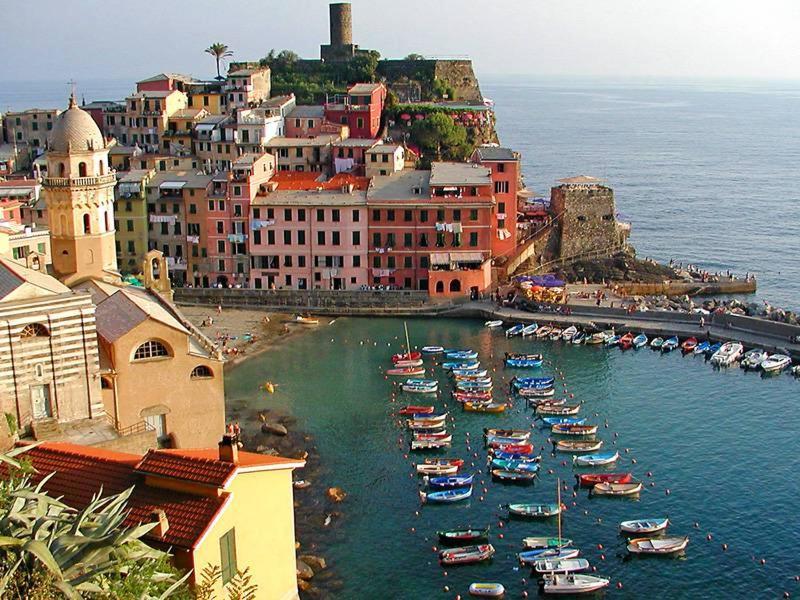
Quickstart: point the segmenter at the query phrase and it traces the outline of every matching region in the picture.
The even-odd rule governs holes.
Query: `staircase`
[[[38,441],[47,440],[58,439],[62,437],[62,431],[56,419],[52,418],[48,418],[31,422],[31,427],[34,439]]]

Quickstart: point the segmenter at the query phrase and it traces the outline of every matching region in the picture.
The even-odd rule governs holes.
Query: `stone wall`
[[[623,241],[617,226],[614,194],[611,188],[600,185],[562,185],[551,189],[551,206],[560,226],[560,258],[567,258],[608,249],[621,247]]]
[[[435,78],[443,81],[453,88],[455,95],[455,100],[470,102],[483,102],[483,96],[479,87],[479,84],[474,72],[471,60],[436,60],[435,65],[434,74]]]

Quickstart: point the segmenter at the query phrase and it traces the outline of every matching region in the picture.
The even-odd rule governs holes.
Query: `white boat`
[[[415,466],[418,474],[439,476],[452,475],[458,472],[460,466],[456,465],[428,464],[422,463]]]
[[[689,541],[689,536],[683,537],[643,538],[632,539],[628,541],[627,549],[630,553],[637,554],[665,556],[671,556],[683,553]]]
[[[669,524],[669,518],[661,519],[645,519],[625,521],[620,523],[620,531],[628,534],[649,535],[659,533],[665,530]]]
[[[720,347],[711,357],[711,362],[719,366],[728,366],[734,363],[742,354],[744,350],[743,345],[738,342],[727,342]]]
[[[570,573],[549,573],[544,576],[543,591],[548,594],[586,594],[595,592],[609,586],[610,580],[605,578],[589,575]]]
[[[800,365],[799,365],[792,368],[792,374],[796,376],[800,376]]]
[[[423,346],[420,351],[424,354],[436,354],[445,352],[443,346],[437,346]]]
[[[469,593],[474,596],[481,597],[492,597],[497,598],[502,597],[505,593],[505,589],[503,585],[499,583],[486,583],[474,582],[469,587]]]
[[[484,326],[488,328],[497,328],[502,326],[504,321],[500,320],[491,320],[485,322]]]
[[[521,332],[522,337],[527,337],[535,334],[536,331],[538,327],[539,326],[535,323],[531,323],[523,328]]]
[[[751,349],[744,354],[740,363],[740,367],[747,369],[756,369],[770,356],[766,351],[759,349]]]
[[[590,566],[588,560],[583,558],[576,558],[574,559],[545,559],[539,560],[534,563],[534,570],[538,573],[542,574],[547,573],[569,573],[588,570]]]
[[[573,463],[577,466],[597,466],[611,464],[615,462],[619,459],[619,453],[616,451],[612,452],[600,453],[583,456],[575,456],[573,459]]]
[[[301,315],[296,315],[291,322],[304,325],[319,325],[319,320],[315,318],[309,317],[305,317]]]
[[[561,336],[563,340],[567,341],[571,341],[577,333],[577,327],[571,326],[562,331]]]
[[[790,357],[782,354],[773,354],[761,363],[761,369],[766,373],[774,373],[779,372],[790,366],[792,361]]]

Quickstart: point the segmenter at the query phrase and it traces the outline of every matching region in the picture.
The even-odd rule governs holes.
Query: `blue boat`
[[[441,364],[444,369],[452,370],[456,369],[463,370],[477,370],[480,365],[480,362],[476,360],[472,361],[459,361],[445,362]]]
[[[519,561],[524,565],[533,564],[536,560],[547,559],[553,560],[560,559],[576,558],[579,554],[579,550],[574,548],[544,548],[525,551],[518,554]]]
[[[524,337],[529,336],[534,334],[538,327],[539,326],[535,323],[531,323],[523,328],[520,334]]]
[[[664,341],[661,347],[662,353],[667,353],[679,347],[679,340],[677,336],[673,336]]]
[[[477,351],[469,350],[456,350],[452,351],[445,351],[445,357],[450,359],[457,360],[471,360],[477,358],[478,355]]]
[[[545,389],[553,387],[554,383],[554,377],[525,377],[519,378],[515,377],[512,381],[513,387],[516,389],[528,388],[539,389]]]
[[[469,499],[472,493],[472,486],[446,490],[426,492],[422,491],[419,492],[422,503],[428,502],[437,503],[451,503]]]
[[[507,367],[520,368],[534,368],[541,367],[543,363],[543,359],[505,359],[505,364]]]
[[[654,349],[659,349],[663,346],[664,341],[662,337],[657,337],[650,341],[650,347]]]
[[[523,462],[523,461],[494,458],[491,463],[491,467],[509,471],[526,472],[537,473],[541,466],[535,462]]]
[[[632,342],[633,348],[637,349],[641,348],[647,345],[648,341],[648,338],[643,332],[635,337]]]
[[[707,352],[711,346],[711,343],[708,341],[703,341],[698,344],[695,348],[693,352],[695,354],[703,354]]]
[[[707,356],[710,356],[717,352],[721,347],[723,345],[719,342],[709,346],[705,352]]]
[[[558,424],[564,424],[581,425],[585,423],[586,419],[578,417],[546,417],[542,418],[543,423],[544,423],[550,426]]]
[[[607,347],[613,347],[618,345],[620,340],[622,336],[618,335],[613,335],[607,339],[603,344]]]
[[[431,489],[442,490],[450,490],[458,488],[463,488],[472,486],[472,481],[475,477],[474,473],[473,475],[452,475],[445,477],[426,477],[424,480]]]
[[[619,459],[619,455],[618,451],[608,451],[604,452],[573,457],[573,463],[577,466],[597,466],[615,463]]]
[[[487,444],[504,445],[514,445],[518,444],[527,443],[527,440],[522,440],[517,437],[511,437],[491,436],[486,438]]]
[[[438,385],[438,381],[430,379],[418,379],[410,378],[405,381],[405,384],[410,385],[430,386],[434,385]]]
[[[525,326],[522,324],[517,324],[506,330],[505,334],[507,337],[511,337],[516,336],[521,334]]]
[[[498,450],[494,450],[494,458],[504,460],[508,460],[522,462],[536,462],[540,461],[541,457],[540,455],[535,455],[532,453],[522,454],[524,453],[512,453]]]

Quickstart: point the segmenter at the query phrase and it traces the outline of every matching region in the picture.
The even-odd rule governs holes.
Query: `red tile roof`
[[[279,171],[272,177],[270,181],[278,183],[278,190],[302,190],[306,191],[313,190],[320,188],[324,190],[338,190],[343,186],[349,184],[353,184],[355,190],[366,190],[369,184],[369,178],[361,176],[356,176],[350,173],[339,173],[335,175],[330,179],[326,181],[318,181],[320,174],[312,172],[283,172]]]

